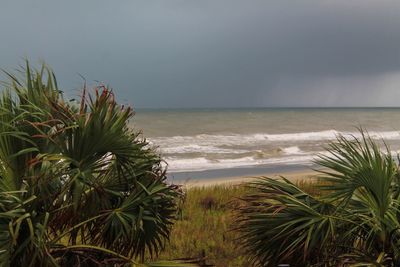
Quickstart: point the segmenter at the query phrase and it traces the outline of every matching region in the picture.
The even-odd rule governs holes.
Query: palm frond
[[[238,210],[237,228],[241,233],[240,244],[244,247],[257,265],[268,266],[280,263],[289,263],[297,265],[318,264],[329,266],[344,264],[372,264],[376,266],[382,266],[389,263],[394,267],[400,264],[399,251],[400,237],[398,229],[400,229],[399,169],[398,164],[393,158],[387,145],[383,141],[381,146],[370,138],[368,134],[361,130],[361,138],[338,136],[336,141],[330,144],[326,154],[321,154],[316,162],[323,168],[318,170],[320,184],[319,188],[325,192],[320,196],[311,196],[286,179],[280,180],[264,178],[250,184],[253,193],[243,198],[243,205]]]
[[[179,192],[178,187],[167,184],[165,171],[161,165],[161,158],[138,132],[128,127],[128,121],[133,115],[132,109],[120,107],[116,102],[112,91],[103,86],[97,87],[93,96],[84,86],[81,102],[76,105],[64,101],[52,71],[44,65],[39,69],[32,69],[27,61],[20,75],[7,74],[10,79],[6,84],[0,99],[0,264],[19,266],[90,266],[98,264],[111,264],[139,263],[146,252],[153,256],[160,251],[169,237],[170,229],[178,210]]]

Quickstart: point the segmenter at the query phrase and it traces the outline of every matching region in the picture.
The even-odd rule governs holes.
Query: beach
[[[283,177],[293,182],[304,181],[311,181],[317,178],[318,172],[311,170],[305,170],[301,171],[291,171],[270,173],[266,173],[262,175],[254,176],[242,176],[222,177],[218,177],[202,179],[198,179],[194,178],[185,180],[177,180],[173,182],[176,184],[181,184],[184,188],[203,187],[207,187],[219,185],[224,185],[228,186],[233,185],[238,185],[250,182],[260,177],[268,177],[278,179]]]

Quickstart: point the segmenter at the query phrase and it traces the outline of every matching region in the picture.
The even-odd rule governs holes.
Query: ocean
[[[166,163],[170,177],[180,180],[188,178],[196,179],[245,175],[249,176],[271,172],[306,169],[313,167],[313,161],[318,154],[325,153],[325,148],[329,142],[333,141],[338,134],[359,136],[358,128],[366,129],[373,138],[378,140],[384,138],[394,154],[400,150],[400,109],[394,108],[256,108],[254,109],[139,109],[130,125],[136,129],[142,129],[144,135],[153,147],[159,151]]]

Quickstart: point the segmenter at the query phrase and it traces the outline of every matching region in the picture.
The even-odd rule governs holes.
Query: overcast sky
[[[316,0],[312,1],[300,0],[161,0],[157,1],[63,0],[0,0],[0,67],[9,70],[16,68],[25,57],[36,63],[43,59],[54,69],[61,87],[71,96],[76,95],[82,83],[79,73],[85,77],[88,82],[101,81],[112,86],[120,101],[139,107],[229,107],[280,106],[400,106],[400,1],[371,0],[336,0],[332,1]]]

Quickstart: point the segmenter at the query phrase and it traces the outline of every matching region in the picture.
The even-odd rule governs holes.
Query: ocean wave
[[[361,134],[358,132],[342,132],[334,130],[325,130],[327,131],[293,133],[271,134],[266,133],[246,134],[230,134],[222,135],[202,134],[189,136],[158,137],[150,139],[151,143],[157,147],[168,164],[169,171],[176,172],[196,171],[265,165],[310,164],[318,153],[322,153],[324,143],[333,140],[340,134],[348,137],[352,136],[360,138]],[[369,131],[370,137],[374,139],[395,140],[400,140],[400,132],[396,131]]]
[[[222,151],[221,146],[231,146],[265,144],[276,142],[293,142],[316,141],[325,141],[334,140],[339,135],[361,137],[360,132],[350,132],[331,130],[324,130],[326,131],[292,133],[272,134],[265,133],[245,134],[228,134],[224,135],[216,134],[202,134],[190,136],[157,137],[148,139],[152,144],[158,146],[166,151],[192,149],[196,149],[195,145],[200,146],[198,148],[202,149],[202,147],[214,149],[216,148]],[[373,139],[400,140],[400,131],[372,131],[368,133]]]
[[[251,152],[250,150],[238,149],[233,149],[221,148],[216,146],[206,145],[190,144],[186,144],[188,145],[169,146],[165,147],[160,147],[161,152],[164,153],[172,154],[189,153],[208,153],[227,154],[239,154]]]
[[[301,154],[305,154],[305,152],[301,150],[298,146],[289,146],[291,147],[282,148],[281,150],[284,154],[291,155]]]
[[[210,159],[205,157],[189,158],[185,158],[169,157],[165,158],[166,164],[167,162],[169,172],[175,173],[182,172],[200,171],[220,169],[225,169],[243,167],[265,166],[272,165],[295,165],[299,164],[304,165],[312,165],[314,160],[318,158],[319,155],[329,155],[328,151],[305,152],[295,149],[295,147],[291,147],[292,153],[296,150],[298,154],[293,154],[285,156],[266,158],[262,158],[255,156],[249,156],[232,159]],[[390,153],[394,158],[400,153],[399,149],[394,151],[390,151]]]
[[[227,154],[235,155],[239,154],[246,155],[254,155],[255,157],[262,158],[275,156],[283,154],[286,155],[296,155],[303,154],[307,153],[303,151],[297,146],[292,146],[280,148],[263,149],[255,149],[251,150],[247,149],[223,148],[215,146],[205,146],[201,145],[191,144],[192,145],[187,145],[171,147],[160,148],[160,152],[163,154],[173,154],[177,155],[184,154],[192,154],[196,153],[207,154]]]
[[[260,159],[252,157],[246,157],[235,159],[224,159],[214,160],[208,159],[204,157],[185,159],[173,158],[167,158],[165,159],[168,165],[168,170],[171,172],[181,172],[200,171],[218,169],[224,169],[242,167],[248,167],[260,165],[285,165],[298,164],[311,165],[315,155],[304,155],[292,157],[285,157],[264,159]]]

